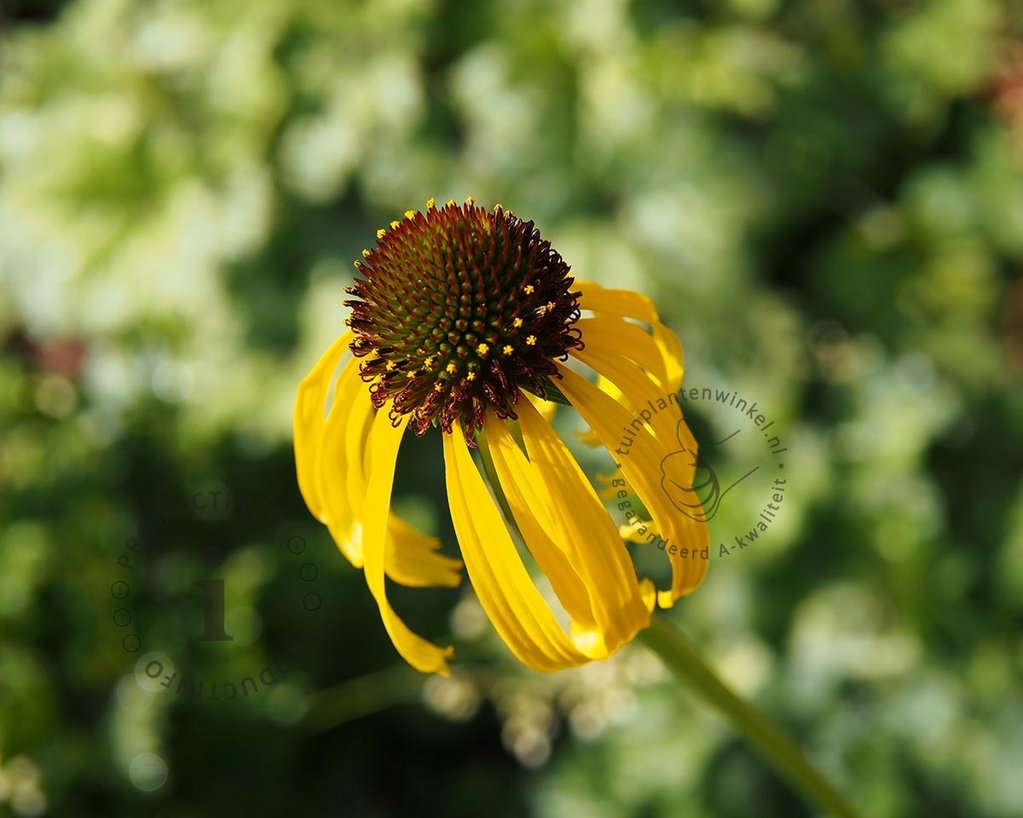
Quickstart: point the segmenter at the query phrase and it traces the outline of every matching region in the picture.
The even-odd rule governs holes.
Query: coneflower
[[[699,585],[707,569],[708,530],[700,515],[681,515],[661,487],[661,465],[684,438],[695,455],[695,446],[676,401],[664,399],[678,389],[682,375],[682,348],[648,299],[636,293],[575,281],[568,265],[533,225],[501,207],[486,210],[469,201],[428,206],[378,231],[376,247],[363,251],[349,301],[348,331],[338,338],[299,386],[295,412],[294,439],[299,486],[311,513],[326,525],[344,555],[363,571],[397,651],[418,670],[445,673],[454,648],[438,646],[412,632],[388,603],[385,577],[410,587],[457,586],[462,563],[438,552],[440,543],[397,517],[390,508],[397,453],[406,428],[421,436],[434,429],[442,436],[449,507],[465,566],[484,610],[512,654],[532,668],[549,671],[607,657],[648,625],[655,603],[667,607]],[[613,452],[626,426],[635,433],[627,454],[618,458],[622,475],[649,514],[641,524],[662,544],[673,571],[670,587],[658,592],[650,578],[639,579],[617,525],[546,415],[552,399],[573,406],[591,428],[591,437]],[[569,618],[565,630],[535,586],[514,543],[509,526],[515,526]],[[492,476],[490,489],[472,455],[481,448]],[[565,364],[572,358],[598,375],[595,384]],[[660,410],[636,424],[641,408],[656,404]],[[672,480],[692,481],[692,469]]]

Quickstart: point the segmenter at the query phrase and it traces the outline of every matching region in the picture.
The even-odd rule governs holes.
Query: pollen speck
[[[433,356],[428,356],[424,361],[423,365],[427,370],[431,370],[433,366]]]
[[[535,345],[536,341],[536,336],[534,335],[529,335],[526,340],[526,344],[530,346],[531,346]]]
[[[416,211],[411,210],[407,210],[404,214],[405,218],[410,220],[414,219],[416,215]]]
[[[528,284],[523,288],[524,292],[528,295],[532,294],[535,290],[534,286],[530,284]]]
[[[502,350],[504,356],[511,355],[513,351],[513,347],[509,345],[505,345]]]
[[[523,319],[519,317],[515,317],[513,321],[513,327],[516,328],[520,328],[523,324]]]
[[[430,197],[427,201],[425,206],[429,209],[434,208],[435,206],[436,201],[434,197]]]
[[[367,249],[363,249],[361,252],[363,258],[368,258],[371,252]]]
[[[477,346],[476,351],[480,356],[486,356],[489,351],[489,347],[486,343],[482,343]]]
[[[390,227],[393,229],[399,228],[400,222],[396,220],[392,220],[390,223]]]
[[[388,372],[393,371],[396,367],[394,362],[389,360],[386,363],[385,367]]]
[[[378,239],[383,238],[386,234],[386,230],[382,228],[377,230],[376,235]]]
[[[467,196],[465,201],[466,205],[472,206],[474,202],[474,197],[470,195],[471,196]]]
[[[410,380],[416,377],[417,372],[413,370],[409,370],[406,374],[406,378]]]
[[[468,381],[474,381],[476,377],[476,373],[471,371],[467,374],[466,379]]]
[[[454,199],[453,198],[448,200],[447,199],[446,205],[449,207],[454,206],[456,203]]]
[[[445,371],[449,374],[454,374],[457,368],[455,364],[452,362],[447,364]]]

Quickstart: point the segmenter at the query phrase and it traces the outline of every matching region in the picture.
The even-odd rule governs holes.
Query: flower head
[[[356,263],[360,275],[349,291],[350,330],[337,339],[299,386],[295,410],[294,439],[299,486],[310,511],[325,524],[344,555],[363,572],[398,653],[419,670],[445,673],[452,652],[413,633],[388,603],[385,577],[410,587],[456,586],[463,563],[439,553],[440,543],[391,513],[390,502],[398,449],[406,427],[421,436],[435,425],[443,439],[446,487],[452,520],[466,568],[485,611],[511,652],[531,668],[554,670],[609,656],[648,624],[655,603],[665,608],[700,585],[707,568],[707,528],[700,515],[681,515],[660,485],[660,464],[682,445],[695,455],[696,447],[674,395],[682,378],[682,350],[677,337],[663,325],[649,300],[635,293],[574,281],[566,263],[533,226],[498,206],[488,211],[469,202],[437,208],[431,199],[425,213],[412,211],[377,234],[379,242]],[[602,494],[614,502],[613,517],[549,421],[554,408],[549,395],[571,404],[591,427],[585,439],[613,451],[619,475]],[[659,592],[649,578],[639,579],[621,535],[662,548],[673,570],[670,587]],[[566,631],[534,584],[510,535],[514,524],[570,622]],[[506,508],[500,510],[472,455],[476,447]],[[691,484],[694,468],[673,471],[673,485]],[[595,384],[576,371],[586,366],[596,374]]]
[[[365,252],[356,283],[346,291],[356,297],[343,303],[352,308],[353,354],[361,359],[361,377],[369,383],[374,408],[388,407],[392,418],[410,414],[409,428],[420,437],[434,424],[449,434],[458,420],[471,446],[489,408],[500,418],[517,418],[514,407],[523,389],[544,398],[549,379],[558,375],[554,362],[580,346],[578,292],[573,292],[569,267],[533,225],[498,207],[489,211],[470,203],[460,206],[451,203],[439,209],[429,205],[425,213],[409,211],[396,228],[379,231],[377,246]]]

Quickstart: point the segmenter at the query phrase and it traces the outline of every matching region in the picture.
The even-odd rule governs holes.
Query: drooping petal
[[[327,528],[342,554],[357,568],[363,566],[364,501],[367,489],[369,432],[374,413],[367,390],[360,377],[356,360],[349,361],[338,376],[329,412],[324,419],[324,410],[330,396],[330,382],[352,334],[346,334],[337,340],[300,385],[295,408],[294,444],[300,489],[309,509]],[[461,579],[461,562],[439,553],[440,541],[421,532],[392,513],[388,517],[388,531],[391,539],[386,566],[388,576],[402,584],[416,587],[457,586]]]
[[[387,552],[386,570],[387,576],[399,584],[410,587],[457,587],[462,581],[462,561],[437,552],[441,545],[439,538],[426,535],[413,526],[392,513],[390,517],[388,533],[391,540]]]
[[[516,657],[525,664],[537,670],[554,671],[586,662],[588,657],[576,648],[561,628],[529,576],[491,496],[472,459],[464,440],[460,425],[456,420],[452,434],[443,434],[447,492],[454,526],[468,573],[480,602],[501,638]]]
[[[353,360],[340,372],[335,389],[335,396],[320,443],[321,449],[316,477],[317,491],[323,502],[323,520],[336,544],[348,560],[356,567],[363,567],[362,539],[364,522],[362,508],[366,490],[366,476],[362,467],[365,436],[361,432],[369,418],[361,409],[359,400],[364,390],[360,381],[357,362]],[[346,434],[355,425],[361,430],[355,440]]]
[[[667,608],[680,596],[692,592],[702,581],[708,566],[708,560],[702,557],[709,545],[709,534],[706,524],[690,518],[676,509],[660,485],[661,464],[678,446],[658,440],[645,425],[633,426],[634,417],[631,412],[604,392],[564,366],[557,364],[562,377],[558,383],[559,387],[617,461],[630,485],[650,512],[656,531],[650,533],[667,554],[672,567],[672,583],[670,591],[658,593],[658,603]],[[621,448],[626,430],[630,432],[631,442],[625,450]]]
[[[618,352],[640,366],[655,378],[662,392],[671,391],[669,375],[661,349],[650,334],[637,325],[616,317],[600,315],[596,317],[580,319],[576,324],[583,337],[584,348],[596,340],[613,345]]]
[[[293,435],[297,476],[300,491],[309,510],[318,521],[324,522],[322,499],[320,495],[316,476],[318,472],[325,424],[324,420],[332,378],[337,367],[352,339],[352,333],[347,332],[338,337],[298,386],[293,417]]]
[[[613,522],[578,464],[547,422],[534,410],[523,408],[518,419],[527,453],[523,453],[506,427],[495,418],[486,418],[485,428],[501,484],[528,546],[549,578],[574,622],[573,634],[577,646],[593,658],[605,658],[649,623],[649,612],[645,607],[633,564]],[[546,567],[540,554],[553,545],[565,557],[573,572],[556,578]],[[560,590],[567,582],[578,586],[570,589],[573,602],[580,597],[586,598],[585,616],[576,614]]]
[[[661,322],[656,309],[650,299],[640,294],[627,290],[605,288],[597,283],[576,281],[575,285],[581,293],[580,305],[582,309],[613,316],[633,318],[651,326],[653,339],[661,353],[666,375],[665,387],[672,392],[681,384],[684,366],[684,356],[682,347],[677,335]]]
[[[362,562],[362,539],[365,519],[364,502],[373,454],[371,430],[376,411],[372,405],[368,391],[357,377],[350,386],[352,392],[348,422],[342,430],[340,422],[336,430],[344,436],[340,451],[329,433],[326,441],[335,467],[332,484],[346,486],[346,496],[335,493],[339,506],[346,501],[351,510],[351,522],[347,528],[343,525],[331,530],[337,542],[345,542],[345,550]],[[401,584],[412,587],[456,587],[461,581],[461,561],[439,553],[440,539],[422,533],[391,511],[388,516],[389,544],[385,566],[388,577]],[[339,389],[350,387],[339,379]]]
[[[370,433],[372,457],[364,509],[364,571],[368,586],[378,605],[384,625],[398,652],[415,668],[424,672],[435,672],[445,675],[449,672],[447,662],[454,652],[451,646],[441,647],[413,633],[395,612],[387,599],[385,573],[391,538],[388,532],[389,509],[397,455],[401,439],[408,422],[406,415],[397,426],[393,426],[386,411],[381,410],[374,417]]]
[[[676,393],[665,394],[655,380],[633,360],[631,351],[622,351],[610,334],[603,331],[589,334],[587,346],[574,355],[599,373],[601,380],[608,380],[616,389],[618,402],[632,409],[634,415],[629,427],[629,437],[644,424],[651,430],[660,445],[667,447],[668,453],[661,462],[659,474],[661,487],[676,510],[682,512],[683,520],[703,522],[707,519],[699,497],[705,496],[704,486],[695,485],[698,445],[683,417]],[[637,526],[632,529],[631,541],[637,541],[638,531],[644,526]],[[616,395],[605,388],[607,394]]]
[[[684,422],[676,393],[666,391],[637,364],[608,331],[590,331],[584,349],[575,351],[574,356],[597,372],[602,380],[609,381],[616,390],[602,389],[618,402],[630,406],[637,415],[630,424],[631,429],[644,424],[651,428],[659,441],[678,450],[680,445],[696,456],[697,442]],[[682,475],[685,480],[691,483],[693,474]]]
[[[630,424],[630,432],[644,424],[652,429],[658,441],[673,448],[672,456],[661,463],[661,483],[676,508],[691,519],[706,520],[700,501],[702,487],[694,485],[696,467],[697,443],[682,415],[677,393],[666,393],[658,380],[646,367],[647,362],[656,366],[656,357],[649,347],[643,352],[639,337],[629,344],[621,343],[620,321],[605,319],[606,323],[592,323],[587,334],[585,347],[574,354],[598,373],[598,386],[618,402],[631,408],[635,416]],[[648,340],[648,336],[636,327],[631,327]]]
[[[493,460],[498,479],[522,537],[541,570],[551,583],[552,589],[573,622],[584,628],[596,631],[596,625],[586,585],[555,538],[564,539],[563,530],[547,511],[547,499],[532,482],[529,464],[504,421],[488,413],[484,420],[485,444]],[[525,410],[520,408],[520,418]]]
[[[621,400],[622,394],[618,387],[608,379],[598,372],[596,386],[616,400]],[[586,428],[574,430],[576,437],[584,444],[592,448],[598,447],[602,445],[600,439],[591,429]]]

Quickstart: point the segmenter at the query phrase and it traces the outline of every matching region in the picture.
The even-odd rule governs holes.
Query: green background
[[[1023,280],[1023,12],[990,0],[830,2],[577,0],[464,3],[404,0],[0,0],[0,816],[235,816],[795,816],[812,814],[718,718],[672,682],[651,654],[632,646],[611,661],[547,677],[517,666],[486,623],[469,589],[395,592],[395,605],[418,631],[458,647],[453,677],[422,679],[396,658],[364,582],[305,509],[295,485],[289,418],[296,384],[341,328],[341,293],[374,230],[432,196],[502,203],[536,224],[582,278],[648,293],[686,345],[687,384],[735,389],[764,406],[787,440],[791,484],[782,515],[757,545],[713,562],[707,582],[670,614],[724,676],[785,726],[869,816],[1015,816],[1023,811]],[[402,448],[396,507],[455,547],[444,500],[439,440],[433,435]],[[197,643],[203,597],[194,582],[223,579],[231,642]],[[739,530],[750,510],[733,501],[711,521],[715,538]],[[225,701],[224,681],[259,680],[259,691]],[[694,405],[693,424],[709,430],[715,420]],[[160,686],[175,671],[194,687]],[[585,454],[591,473],[608,462]]]

